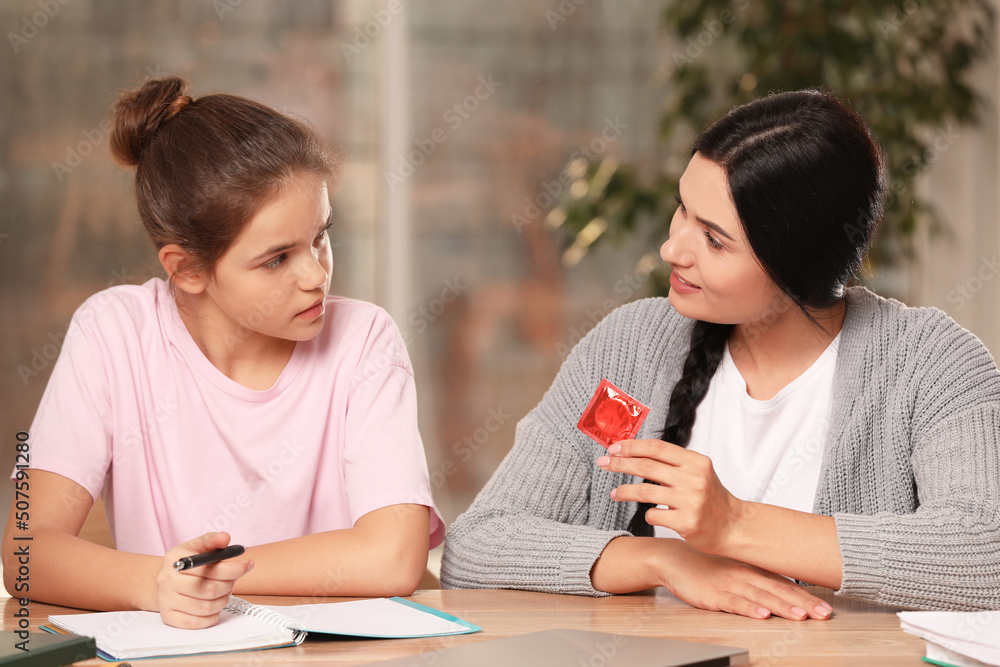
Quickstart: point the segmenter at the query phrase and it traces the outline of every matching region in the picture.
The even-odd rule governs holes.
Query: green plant
[[[940,216],[915,190],[913,180],[953,144],[961,127],[978,122],[983,99],[967,80],[972,69],[989,53],[996,15],[990,0],[878,0],[859,2],[852,0],[681,0],[670,3],[662,14],[663,25],[678,46],[664,62],[664,109],[659,130],[666,158],[656,174],[640,174],[635,165],[621,164],[612,159],[573,166],[581,181],[549,216],[549,222],[567,229],[567,263],[575,263],[596,241],[635,234],[641,229],[661,240],[666,237],[677,181],[689,157],[690,145],[697,133],[734,106],[773,91],[812,88],[824,89],[850,103],[867,121],[884,149],[889,177],[889,191],[885,213],[868,258],[874,265],[889,266],[913,258],[913,232],[924,223],[934,232],[947,229]],[[662,280],[653,289],[663,292]]]

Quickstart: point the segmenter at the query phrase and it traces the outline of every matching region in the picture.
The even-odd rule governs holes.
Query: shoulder
[[[628,366],[638,365],[642,368],[654,368],[673,364],[677,356],[683,357],[687,354],[691,331],[695,321],[679,314],[665,297],[654,297],[641,299],[621,306],[609,313],[577,346],[570,355],[570,359],[583,357],[600,359],[604,364],[617,359]]]
[[[653,297],[642,299],[620,306],[607,315],[595,328],[596,337],[610,339],[621,345],[623,341],[633,341],[646,345],[660,343],[674,339],[676,335],[689,332],[695,322],[677,312],[666,297]]]
[[[328,296],[326,300],[327,311],[325,326],[316,341],[316,349],[318,353],[337,357],[341,361],[355,365],[355,382],[360,383],[375,373],[389,367],[396,367],[412,375],[412,370],[406,347],[406,341],[391,317],[383,308],[365,301],[339,296]]]
[[[117,285],[98,292],[87,299],[74,313],[68,333],[79,333],[106,338],[115,338],[133,332],[140,332],[146,328],[155,325],[158,315],[158,305],[165,299],[172,298],[164,280],[157,278],[153,278],[140,285]]]
[[[1000,399],[1000,373],[992,356],[980,340],[941,310],[931,307],[910,307],[896,300],[881,297],[864,288],[852,288],[848,295],[848,307],[840,353],[858,372],[878,378],[896,391],[910,391],[926,410],[933,406],[959,411],[970,402]]]
[[[989,353],[979,339],[938,308],[930,307],[910,307],[894,299],[882,297],[865,288],[851,288],[847,294],[848,309],[844,327],[850,337],[865,339],[874,347],[910,348],[913,354],[925,357],[936,356],[942,353],[947,357],[956,357],[972,353],[977,357],[990,357]]]

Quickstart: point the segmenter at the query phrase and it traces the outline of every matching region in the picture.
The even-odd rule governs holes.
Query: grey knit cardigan
[[[832,407],[813,513],[834,516],[843,565],[841,594],[893,606],[921,609],[1000,609],[1000,371],[980,340],[934,308],[911,308],[861,288],[851,288],[836,364]],[[591,568],[609,541],[623,534],[636,504],[611,501],[609,491],[636,478],[599,469],[595,462],[606,450],[575,428],[578,420],[602,377],[652,408],[637,438],[658,438],[662,432],[669,395],[680,376],[694,322],[677,313],[665,298],[634,301],[612,312],[573,349],[542,401],[518,423],[514,446],[468,510],[451,527],[446,541],[441,580],[447,588],[505,588],[599,596],[590,581]]]

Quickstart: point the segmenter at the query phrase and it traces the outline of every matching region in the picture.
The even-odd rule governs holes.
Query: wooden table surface
[[[457,636],[417,639],[375,640],[310,636],[301,646],[249,652],[169,658],[132,663],[154,667],[173,665],[189,666],[315,664],[361,665],[470,643],[553,628],[568,628],[732,645],[749,649],[752,665],[839,665],[920,666],[925,642],[900,630],[896,610],[836,597],[828,589],[811,589],[832,604],[835,612],[830,620],[797,622],[774,618],[764,621],[691,608],[662,589],[637,594],[596,598],[500,590],[424,590],[415,592],[413,600],[447,612],[483,628],[483,632]],[[74,613],[78,610],[31,602],[29,609],[32,630],[46,621],[49,614]],[[276,605],[344,601],[349,598],[305,598],[246,596],[251,602]],[[6,599],[3,611],[3,630],[17,629],[13,615],[20,607],[17,599]],[[431,667],[435,656],[414,658],[413,667]],[[112,665],[96,659],[77,664],[86,665]],[[521,667],[532,664],[528,655]]]

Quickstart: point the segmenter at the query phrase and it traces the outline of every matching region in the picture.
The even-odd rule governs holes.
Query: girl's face
[[[318,177],[304,175],[294,177],[275,197],[254,215],[232,245],[217,262],[215,272],[206,289],[222,313],[241,329],[271,337],[295,341],[312,339],[322,329],[325,311],[323,301],[329,290],[331,276],[332,254],[327,231],[332,213],[326,183]]]
[[[671,221],[668,240],[661,247],[661,257],[671,265],[669,300],[678,312],[688,318],[723,324],[741,324],[761,318],[783,296],[758,263],[746,238],[730,195],[726,174],[720,166],[696,153],[680,179],[678,187],[678,207]]]

